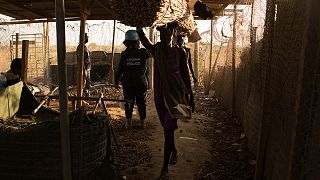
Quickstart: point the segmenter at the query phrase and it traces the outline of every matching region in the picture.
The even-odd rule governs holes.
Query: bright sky
[[[113,21],[87,21],[86,31],[89,37],[89,43],[94,43],[100,45],[112,44]],[[43,23],[34,23],[32,24],[5,25],[0,26],[0,44],[9,44],[10,38],[13,35],[17,33],[24,34],[43,33]],[[80,26],[80,21],[70,21],[66,23],[66,41],[67,45],[77,45],[79,40]],[[116,35],[115,40],[116,38],[115,44],[121,44],[124,39],[124,34],[127,30],[132,29],[136,29],[133,27],[129,27],[124,25],[120,23],[117,23]],[[210,30],[210,21],[202,20],[196,22],[199,33],[205,32]],[[55,23],[50,23],[50,28],[49,35],[51,45],[56,44],[56,34]]]
[[[113,26],[113,20],[107,21],[87,21],[86,31],[89,36],[89,44],[94,43],[100,45],[104,45],[111,44],[112,40]],[[33,24],[7,25],[0,26],[0,44],[9,44],[10,37],[17,33],[23,34],[38,33],[43,33],[43,23],[35,23]],[[66,41],[67,45],[77,45],[79,40],[80,26],[80,21],[70,21],[66,23]],[[225,32],[224,33],[225,35],[232,34],[231,28],[232,20],[230,17],[225,16],[218,19],[216,25],[217,32],[221,34],[221,29],[223,28]],[[116,39],[115,43],[118,45],[122,43],[124,39],[124,32],[130,29],[134,29],[133,27],[129,27],[119,23],[117,23],[116,35]],[[203,32],[210,30],[210,20],[199,20],[201,21],[196,21],[198,30],[200,34]],[[49,32],[50,42],[52,45],[56,44],[56,34],[55,23],[50,23],[50,30]],[[0,15],[0,21],[10,21],[10,17]],[[250,8],[246,8],[249,6],[238,7],[238,8],[246,10],[245,14],[248,15]],[[232,9],[232,6],[228,6],[227,8]]]

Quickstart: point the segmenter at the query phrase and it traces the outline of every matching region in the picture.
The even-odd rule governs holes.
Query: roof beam
[[[16,7],[25,12],[33,16],[41,17],[45,17],[44,15],[37,13],[25,7],[22,7],[22,6],[15,3],[13,3],[7,0],[0,0],[0,3],[3,4],[7,4],[11,6]],[[17,16],[12,16],[15,17]],[[27,19],[29,18],[24,18]],[[25,15],[24,17],[26,17]]]
[[[0,10],[2,14],[12,17],[19,19],[23,19],[24,17],[20,15],[19,14],[19,13],[11,11],[7,9],[2,7],[3,6],[0,6]]]
[[[56,22],[56,19],[54,18],[48,18],[50,19],[45,19],[29,20],[14,21],[0,22],[0,25],[7,25],[22,24],[38,23],[51,22]],[[65,21],[78,21],[81,19],[76,17],[74,18],[65,18]]]
[[[234,4],[243,5],[247,5],[252,4],[253,0],[203,0],[201,1],[207,4]]]
[[[224,4],[217,10],[216,11],[214,15],[217,16],[223,16],[224,14],[224,12],[225,8],[230,4]]]
[[[108,6],[104,4],[102,0],[96,0],[100,6],[102,6],[105,10],[110,11],[111,11],[111,7],[109,6],[108,8]]]

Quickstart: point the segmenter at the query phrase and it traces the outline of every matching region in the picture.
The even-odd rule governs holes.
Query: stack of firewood
[[[178,25],[178,26],[177,30],[179,35],[183,35],[187,36],[191,34],[195,29],[195,25],[194,18],[191,12],[189,10],[189,13],[185,14],[185,16],[184,17],[179,19],[178,21],[177,19]]]
[[[193,17],[191,13],[186,0],[129,0],[111,0],[113,5],[113,9],[117,20],[126,25],[136,27],[150,27],[159,26],[163,25],[167,23],[176,21],[179,25],[179,34],[188,34],[194,30],[194,24]]]

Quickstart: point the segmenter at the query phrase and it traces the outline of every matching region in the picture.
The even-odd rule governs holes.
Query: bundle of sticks
[[[184,16],[184,17],[177,20],[178,24],[177,31],[179,35],[182,35],[187,36],[191,34],[195,29],[195,23],[194,18],[191,12],[189,10],[189,13]]]
[[[179,26],[178,31],[179,34],[188,34],[194,30],[194,22],[192,14],[190,11],[187,0],[129,0],[111,0],[113,5],[113,9],[115,13],[117,20],[126,25],[134,27],[149,27],[160,26],[172,22],[178,22]]]

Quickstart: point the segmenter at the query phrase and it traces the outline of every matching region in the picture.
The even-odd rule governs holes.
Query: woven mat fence
[[[0,175],[1,179],[62,179],[62,166],[59,122],[56,117],[52,117],[52,120],[43,121],[39,123],[25,123],[21,126],[21,122],[15,123],[12,121],[0,121]],[[108,138],[107,133],[108,123],[109,117],[104,115],[98,116],[89,115],[83,110],[79,110],[70,114],[70,136],[71,150],[72,172],[73,179],[84,179],[99,167],[106,155],[106,147]]]

